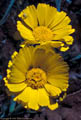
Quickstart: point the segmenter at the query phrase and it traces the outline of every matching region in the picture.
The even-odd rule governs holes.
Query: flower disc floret
[[[53,38],[53,33],[52,32],[49,28],[42,26],[35,28],[33,32],[33,36],[34,36],[36,41],[40,43],[41,40],[41,44],[43,42],[46,42],[47,40],[47,42],[52,40]]]
[[[46,78],[46,74],[42,69],[38,68],[34,68],[30,70],[29,70],[26,77],[27,78],[27,82],[28,86],[31,86],[33,88],[41,88],[45,86],[43,85],[47,82]]]

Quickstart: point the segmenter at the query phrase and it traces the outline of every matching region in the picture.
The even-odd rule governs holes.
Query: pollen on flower
[[[36,27],[33,32],[33,34],[35,38],[36,41],[41,42],[39,41],[43,42],[50,41],[53,39],[53,35],[52,31],[48,28],[43,26],[38,26],[40,27]]]
[[[43,85],[47,82],[46,78],[46,74],[42,69],[38,68],[32,68],[32,69],[28,71],[26,78],[27,78],[27,84],[33,88],[38,88],[43,87]]]

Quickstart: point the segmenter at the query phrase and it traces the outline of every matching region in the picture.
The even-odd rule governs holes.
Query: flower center
[[[46,78],[46,74],[42,69],[38,68],[32,68],[32,69],[28,71],[26,78],[27,78],[27,82],[28,86],[31,86],[33,88],[39,88],[43,87],[43,85],[47,82]]]
[[[43,26],[38,26],[40,27],[35,28],[33,32],[33,34],[35,38],[36,41],[40,42],[40,41],[44,42],[48,41],[53,40],[53,35],[52,31],[48,28]]]

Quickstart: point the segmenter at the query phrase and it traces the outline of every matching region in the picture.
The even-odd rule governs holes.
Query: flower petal
[[[28,69],[30,64],[31,64],[32,56],[33,51],[32,53],[33,47],[28,47],[30,48],[25,47],[21,49],[20,50],[18,55],[13,61],[13,63],[15,67],[25,74],[26,73]]]
[[[74,40],[72,36],[66,36],[63,38],[67,45],[72,45],[73,41]]]
[[[68,83],[69,75],[68,71],[69,69],[67,63],[63,61],[62,57],[57,54],[55,56],[51,57],[52,58],[48,60],[48,64],[49,66],[47,74],[47,81],[56,87],[59,88],[64,91],[68,88]]]
[[[56,8],[53,7],[46,4],[41,3],[43,4],[38,4],[37,9],[37,14],[39,22],[40,25],[43,26],[41,25],[48,26],[49,26],[50,23],[51,25],[51,21],[52,22],[57,11]]]
[[[34,54],[33,63],[33,67],[37,67],[40,66],[38,67],[43,66],[41,65],[45,58],[45,50],[41,49],[37,49]],[[41,57],[41,55],[42,55],[42,56]]]
[[[17,101],[21,102],[24,106],[24,107],[28,108],[27,107],[31,109],[38,110],[39,109],[38,102],[38,91],[31,88],[32,87],[29,87],[25,88],[25,90],[13,99],[16,101]]]
[[[47,42],[47,44],[45,45],[46,44],[41,44],[47,46],[49,47],[50,46],[55,48],[59,48],[60,46],[64,45],[64,43],[60,41],[50,41],[52,42]]]
[[[29,40],[34,40],[34,38],[31,30],[24,25],[21,23],[23,22],[17,21],[17,28],[20,33],[20,34],[24,39]]]
[[[59,96],[62,91],[58,88],[54,86],[49,84],[45,84],[45,87],[48,92],[51,96]]]
[[[67,28],[64,28],[64,29],[59,29],[59,30],[54,31],[55,36],[54,36],[54,40],[59,40],[59,39],[62,39],[63,37],[68,36],[69,34],[72,34],[73,32],[75,32],[75,29],[71,29],[69,25]],[[68,28],[68,29],[67,29]]]
[[[48,58],[49,60],[52,56],[53,54],[50,50],[50,52],[46,54],[46,53],[45,49],[41,49],[41,47],[39,50],[39,47],[36,51],[35,49],[35,53],[33,54],[35,54],[33,58],[33,67],[38,67],[46,71],[47,71],[47,69],[49,65],[47,65]]]
[[[70,48],[68,46],[64,47],[64,46],[60,48],[60,51],[64,52],[68,50]]]
[[[23,73],[24,74],[25,74],[27,70],[26,65],[27,67],[26,63],[25,58],[24,59],[22,54],[22,57],[19,53],[18,56],[13,60],[13,64],[14,70],[16,68],[17,69]],[[13,69],[12,68],[12,70],[13,70]]]
[[[68,86],[68,82],[65,82],[65,81],[68,81],[68,77],[66,77],[66,80],[65,78],[63,83],[63,81],[60,81],[63,79],[58,78],[60,79],[51,79],[53,78],[48,79],[48,82],[53,85],[59,88],[63,91],[66,91],[69,85]]]
[[[67,26],[71,21],[71,19],[67,16],[66,16],[63,21],[62,21],[51,30],[53,31],[59,29],[66,28]]]
[[[57,101],[56,103],[51,105],[50,103],[49,107],[48,105],[49,109],[53,110],[57,109],[59,105],[58,105]]]
[[[50,27],[50,23],[51,25],[56,16],[57,10],[55,7],[49,6],[48,5],[46,12],[44,16],[45,16],[45,26]]]
[[[72,34],[75,30],[76,29],[72,29],[67,31],[66,29],[64,33],[62,30],[62,33],[59,29],[59,31],[57,31],[57,33],[54,37],[54,40],[64,39],[62,38],[65,37],[67,35]],[[61,33],[59,35],[58,32]]]
[[[29,97],[28,107],[32,109],[37,110],[39,109],[38,102],[38,91],[34,89],[31,89],[30,98]]]
[[[63,21],[66,15],[66,13],[62,11],[63,12],[58,12],[58,10],[55,16],[57,17],[54,17],[54,19],[50,25],[49,28],[52,29]]]
[[[47,93],[44,88],[40,88],[39,90],[38,88],[38,96],[39,94],[38,104],[41,106],[48,106],[50,101],[49,102],[49,97]]]
[[[34,5],[33,5],[26,7],[19,15],[19,16],[27,25],[33,29],[36,27],[38,23],[37,18],[37,13],[36,9]]]
[[[32,63],[33,55],[34,47],[32,46],[28,47],[30,48],[27,47],[23,47],[22,52],[24,58],[25,58],[26,63],[25,67],[26,65],[26,73],[27,71],[31,65]]]
[[[14,101],[19,101],[17,102],[24,104],[22,105],[27,106],[28,103],[30,98],[31,90],[33,88],[29,87],[26,87],[20,94],[19,92],[19,96],[18,94],[14,99]]]
[[[13,66],[10,76],[9,81],[8,79],[9,83],[19,83],[25,81],[25,74],[18,69],[14,66]]]
[[[22,82],[26,80],[25,75],[26,77],[27,72],[30,67],[32,63],[33,55],[34,47],[30,46],[31,47],[25,47],[21,49],[20,48],[19,54],[15,57],[17,58],[13,58],[12,62],[13,64],[11,69],[11,73],[7,75],[11,76],[10,77],[10,79],[8,81],[11,83],[18,83]]]
[[[26,83],[13,84],[5,83],[5,84],[11,92],[19,92],[23,90],[27,85]]]
[[[44,4],[38,4],[37,9],[37,14],[40,27],[41,26],[45,25],[45,17],[46,9],[48,5]]]

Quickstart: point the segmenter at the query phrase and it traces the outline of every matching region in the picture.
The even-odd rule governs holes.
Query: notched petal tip
[[[57,103],[51,104],[48,106],[50,110],[54,110],[58,108],[59,106],[60,105],[56,102]]]
[[[60,50],[60,51],[64,52],[68,50],[69,50],[69,46],[65,47],[61,47]]]

